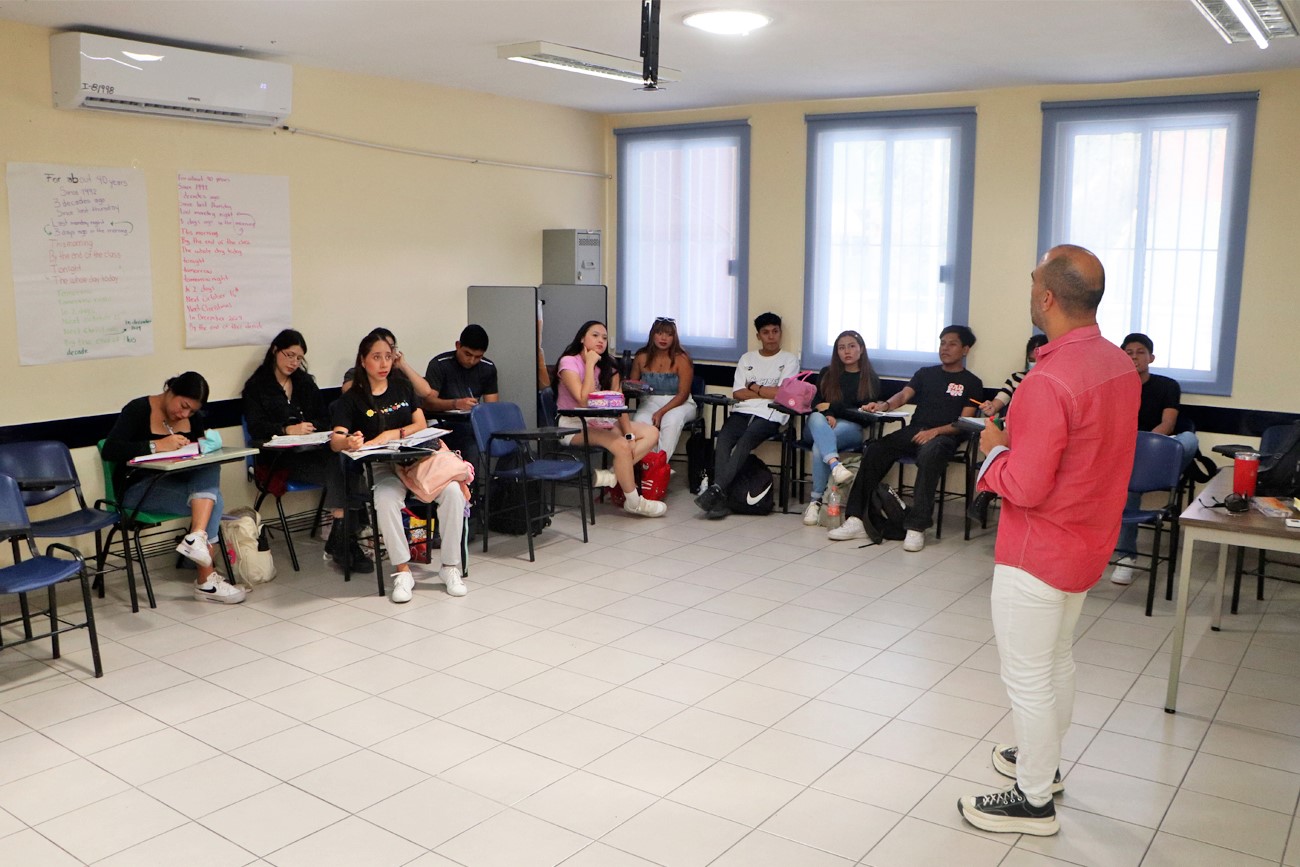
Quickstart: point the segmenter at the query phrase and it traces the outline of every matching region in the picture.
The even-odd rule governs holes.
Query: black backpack
[[[1294,497],[1300,495],[1300,422],[1295,422],[1284,436],[1277,452],[1267,455],[1261,456],[1257,482],[1257,493],[1262,496]]]
[[[880,544],[885,540],[899,541],[905,538],[906,532],[904,525],[906,510],[904,502],[895,490],[883,481],[869,494],[865,513],[862,518],[867,533],[873,543]]]
[[[746,458],[727,491],[727,505],[734,514],[767,515],[772,511],[774,502],[774,478],[769,468],[757,456],[750,454]]]
[[[687,458],[687,470],[688,488],[693,493],[699,490],[704,475],[709,469],[709,463],[711,456],[710,444],[702,429],[696,428],[686,442],[685,447]]]

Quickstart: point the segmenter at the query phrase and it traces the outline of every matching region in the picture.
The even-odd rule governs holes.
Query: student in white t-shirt
[[[726,502],[726,492],[746,458],[759,444],[775,435],[787,418],[786,414],[768,407],[781,383],[799,372],[799,360],[796,354],[781,349],[782,319],[774,313],[766,312],[755,318],[754,325],[762,348],[744,353],[738,362],[733,385],[733,396],[738,402],[720,431],[716,433],[713,484],[696,498],[695,503],[711,519],[724,518],[729,512]]]

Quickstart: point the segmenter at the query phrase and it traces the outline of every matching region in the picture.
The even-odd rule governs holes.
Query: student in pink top
[[[566,411],[586,406],[591,392],[620,390],[621,383],[614,361],[608,350],[608,336],[605,324],[593,320],[585,323],[562,353],[557,364],[556,399],[560,425],[567,427],[581,427],[579,419],[564,416]],[[605,449],[613,458],[613,472],[601,470],[595,472],[595,486],[604,487],[617,483],[625,496],[624,510],[632,514],[649,517],[659,517],[666,513],[666,503],[641,498],[635,480],[634,465],[657,446],[659,431],[652,425],[631,421],[625,413],[611,429],[587,425],[587,443]],[[581,444],[582,434],[576,434],[573,441]]]

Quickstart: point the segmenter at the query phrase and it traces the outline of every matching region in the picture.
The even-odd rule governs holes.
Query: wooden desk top
[[[1232,491],[1232,473],[1230,467],[1219,472],[1197,495],[1180,516],[1179,521],[1182,526],[1205,527],[1259,535],[1300,540],[1300,530],[1287,529],[1284,518],[1269,518],[1252,507],[1248,511],[1234,514],[1221,507],[1209,508],[1215,501],[1221,502]]]

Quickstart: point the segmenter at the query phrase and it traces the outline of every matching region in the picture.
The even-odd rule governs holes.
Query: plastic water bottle
[[[827,494],[826,511],[828,518],[837,519],[841,518],[843,509],[843,499],[838,486],[830,487]]]

